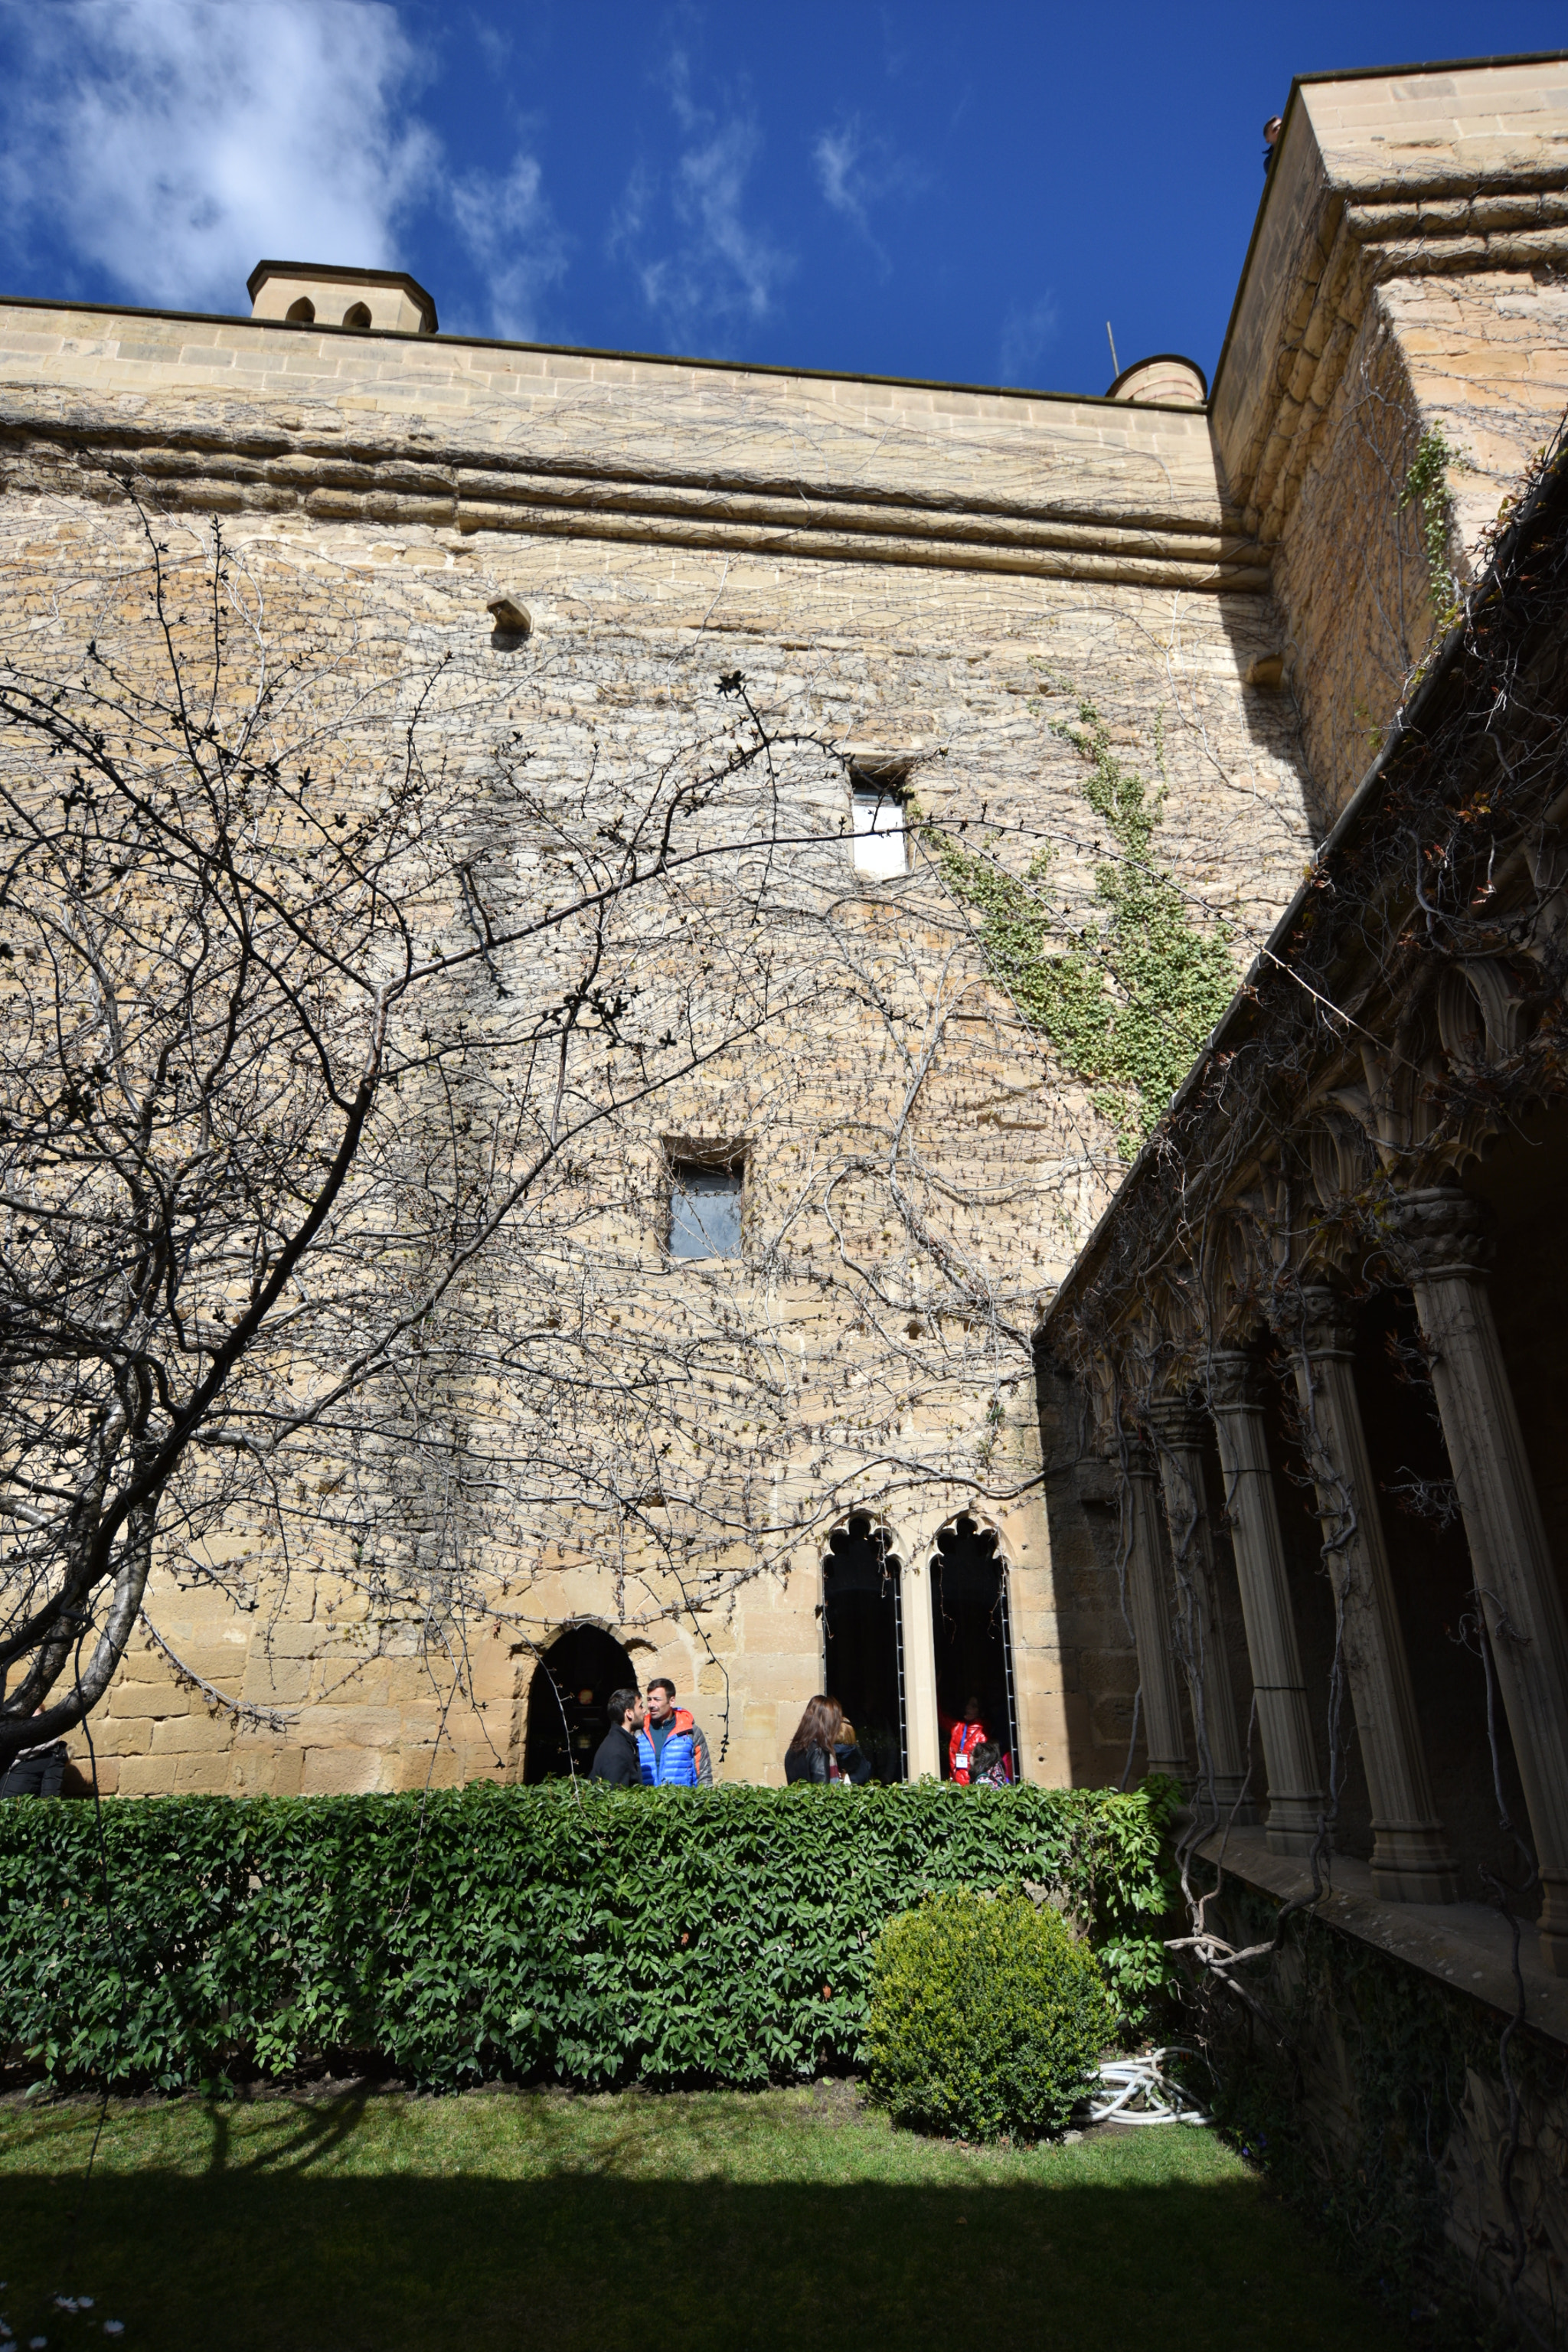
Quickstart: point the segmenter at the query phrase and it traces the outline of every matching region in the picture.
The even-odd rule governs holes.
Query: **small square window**
[[[676,1159],[671,1164],[669,1254],[672,1259],[687,1261],[714,1257],[737,1258],[741,1255],[743,1164],[739,1160],[721,1166]]]
[[[869,878],[887,878],[908,872],[906,814],[901,779],[885,778],[860,772],[851,772],[851,784],[853,866],[856,872]]]

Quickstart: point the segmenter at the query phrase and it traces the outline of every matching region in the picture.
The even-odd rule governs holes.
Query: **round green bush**
[[[963,1888],[940,1894],[887,1923],[878,1946],[864,2051],[871,2095],[904,2124],[972,2138],[1036,2137],[1060,2128],[1093,2076],[1114,2022],[1114,2010],[1099,1964],[1087,1944],[1076,1940],[1058,1913],[1012,1891],[990,1896]]]

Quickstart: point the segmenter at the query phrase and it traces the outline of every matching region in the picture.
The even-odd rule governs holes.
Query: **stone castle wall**
[[[1275,643],[1268,604],[1221,507],[1201,416],[564,358],[261,325],[48,317],[19,309],[4,320],[13,428],[1,513],[12,594],[90,571],[114,515],[87,459],[130,461],[172,514],[222,511],[235,553],[279,612],[307,608],[312,581],[352,606],[354,642],[448,660],[453,709],[526,738],[534,784],[568,790],[598,761],[607,807],[627,762],[652,761],[717,725],[716,676],[738,667],[770,725],[906,759],[919,807],[942,819],[986,811],[1021,865],[1048,841],[1066,904],[1089,903],[1097,849],[1078,756],[1048,730],[1091,695],[1125,756],[1168,790],[1159,844],[1204,924],[1229,923],[1239,969],[1284,904],[1305,847],[1287,712],[1241,677]],[[700,1316],[751,1278],[731,1269],[662,1267],[658,1248],[660,1135],[749,1139],[749,1255],[789,1225],[796,1271],[765,1311],[808,1339],[813,1367],[769,1470],[788,1489],[828,1488],[884,1518],[902,1563],[911,1769],[938,1768],[926,1570],[937,1529],[968,1502],[998,1531],[1008,1559],[1025,1767],[1041,1780],[1119,1778],[1125,1763],[1129,1643],[1111,1594],[1060,1587],[1032,1477],[1039,1458],[1026,1349],[952,1373],[804,1276],[847,1247],[891,1261],[907,1246],[868,1192],[836,1241],[822,1191],[852,1139],[889,1134],[906,1087],[905,1030],[944,1024],[915,1115],[921,1150],[942,1176],[952,1230],[1027,1325],[1105,1196],[1118,1160],[1106,1127],[984,977],[930,866],[867,898],[835,837],[847,806],[842,762],[821,761],[798,782],[795,820],[829,836],[788,884],[844,904],[810,939],[841,961],[824,1020],[717,1070],[617,1143],[622,1214],[605,1245],[647,1315]],[[821,1681],[819,1545],[742,1590],[700,1633],[671,1624],[656,1562],[616,1601],[600,1559],[575,1560],[569,1515],[544,1510],[496,1542],[531,1579],[524,1622],[479,1643],[469,1705],[454,1706],[406,1628],[370,1626],[352,1580],[322,1569],[248,1617],[195,1588],[163,1590],[149,1614],[183,1663],[228,1695],[288,1713],[286,1731],[235,1727],[144,1643],[95,1731],[101,1784],[120,1788],[370,1789],[517,1771],[535,1645],[578,1617],[611,1623],[646,1670],[670,1670],[741,1777],[774,1780],[801,1702]],[[492,651],[487,604],[504,594],[528,608],[533,633],[519,652]],[[733,1409],[735,1459],[756,1434],[743,1398]],[[827,1393],[841,1380],[865,1392],[863,1414]]]
[[[1244,528],[1268,552],[1301,735],[1304,783],[1316,830],[1326,832],[1373,758],[1411,676],[1429,650],[1437,611],[1424,541],[1424,515],[1406,481],[1424,435],[1436,429],[1447,446],[1448,562],[1462,585],[1482,564],[1487,531],[1568,405],[1568,62],[1552,59],[1463,66],[1442,72],[1305,79],[1293,95],[1210,404],[1225,482]]]
[[[1429,420],[1468,434],[1471,475],[1450,474],[1460,538],[1473,547],[1496,487],[1563,390],[1531,335],[1559,298],[1536,247],[1472,256],[1458,219],[1405,234],[1413,167],[1373,153],[1413,102],[1402,89],[1373,91],[1349,152],[1335,93],[1359,85],[1307,85],[1289,119],[1210,411],[553,352],[434,337],[16,303],[0,306],[2,634],[62,656],[124,547],[109,467],[131,468],[174,521],[216,517],[274,612],[341,628],[353,661],[447,670],[429,725],[458,760],[505,730],[525,742],[536,784],[613,819],[621,777],[722,730],[716,679],[738,667],[770,727],[810,739],[781,785],[791,843],[770,953],[820,978],[821,1010],[620,1127],[595,1166],[602,1318],[631,1334],[746,1320],[802,1368],[768,1419],[742,1381],[693,1393],[714,1466],[764,1531],[816,1494],[879,1519],[902,1562],[910,1771],[939,1762],[927,1570],[936,1534],[963,1507],[995,1529],[1008,1563],[1024,1769],[1042,1781],[1119,1780],[1127,1763],[1136,1669],[1105,1544],[1054,1559],[1037,1481],[1070,1475],[1074,1433],[1033,1395],[1028,1334],[1123,1165],[1112,1129],[985,972],[971,919],[925,859],[900,881],[864,887],[842,845],[849,756],[898,761],[924,814],[978,825],[1016,872],[1045,846],[1064,940],[1091,909],[1100,844],[1065,725],[1092,699],[1117,751],[1164,792],[1156,845],[1201,929],[1225,926],[1239,977],[1300,882],[1311,835],[1344,801],[1420,647],[1429,593],[1403,473]],[[679,1616],[668,1553],[630,1508],[611,1554],[566,1495],[546,1496],[487,1537],[494,1577],[522,1594],[478,1641],[458,1697],[405,1621],[377,1622],[344,1564],[349,1518],[327,1498],[312,1559],[286,1582],[257,1546],[255,1610],[166,1576],[141,1640],[92,1734],[102,1787],[339,1790],[516,1774],[537,1651],[563,1623],[600,1622],[692,1698],[735,1777],[774,1780],[802,1700],[821,1683],[821,1529],[752,1577],[738,1538],[719,1606]],[[747,1257],[736,1267],[669,1265],[659,1250],[664,1138],[747,1141]],[[863,1169],[896,1129],[909,1133],[949,1238],[997,1311],[953,1351],[937,1274]],[[1568,175],[1535,68],[1479,164],[1462,121],[1423,180],[1523,178],[1556,254],[1552,173]],[[921,1265],[934,1307],[925,1325],[865,1311],[864,1273]],[[527,644],[497,651],[486,608],[503,595],[529,611]],[[518,893],[540,887],[537,843],[502,845]],[[281,1724],[235,1723],[224,1697],[280,1711]]]

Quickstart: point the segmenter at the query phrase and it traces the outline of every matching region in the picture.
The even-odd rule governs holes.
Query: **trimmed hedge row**
[[[751,2085],[854,2062],[866,2016],[873,1946],[883,1923],[934,1888],[1041,1879],[1086,1920],[1124,2008],[1133,2014],[1163,1958],[1153,1931],[1168,1900],[1160,1855],[1168,1790],[967,1792],[932,1784],[858,1790],[721,1788],[703,1795],[562,1785],[294,1801],[174,1796],[105,1804],[109,1907],[90,1804],[17,1801],[0,1805],[0,2049],[58,2085],[106,2081],[172,2090],[228,2074],[282,2074],[331,2053],[371,2055],[432,2086],[492,2077]]]

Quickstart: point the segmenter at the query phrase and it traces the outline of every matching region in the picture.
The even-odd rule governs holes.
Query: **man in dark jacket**
[[[63,1779],[68,1760],[67,1743],[62,1739],[36,1748],[23,1750],[5,1771],[0,1774],[0,1799],[28,1797],[57,1799],[61,1796]],[[34,1713],[42,1714],[41,1706]]]
[[[644,1708],[640,1695],[634,1689],[620,1689],[611,1694],[608,1705],[610,1726],[594,1759],[589,1778],[616,1786],[640,1786],[642,1781],[641,1763],[637,1735],[643,1721]]]

